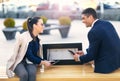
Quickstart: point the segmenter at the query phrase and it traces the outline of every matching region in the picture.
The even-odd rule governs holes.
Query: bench
[[[57,29],[61,29],[65,28],[59,25],[52,25],[48,27],[43,28],[45,29],[43,30],[49,30]]]
[[[50,24],[50,26],[44,28],[44,31],[48,31],[58,29],[62,38],[67,38],[69,31],[70,27],[66,27],[54,24]],[[17,29],[20,33],[22,29],[22,26],[16,26]]]
[[[40,68],[38,68],[37,75],[37,81],[120,81],[120,69],[119,69],[112,73],[106,74],[95,73],[94,74],[93,69],[90,64],[87,64],[83,65],[54,65],[48,68],[45,68],[45,70],[42,74],[40,71]],[[13,77],[15,78],[6,79],[8,78],[4,79],[0,79],[0,81],[19,81],[18,77]]]
[[[69,29],[70,31],[70,26],[64,26],[56,25],[52,25],[48,27],[43,28],[45,29],[43,30],[51,30],[58,29],[62,38],[67,38],[68,37]]]

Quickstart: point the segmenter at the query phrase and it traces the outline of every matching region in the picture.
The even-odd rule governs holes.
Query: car
[[[30,7],[26,5],[21,5],[17,7],[17,12],[29,12],[30,11]]]
[[[39,3],[36,9],[37,11],[42,10],[48,10],[49,8],[49,4],[45,3],[41,3],[40,5]]]
[[[107,9],[111,9],[115,8],[111,5],[103,3],[103,7],[105,10]],[[97,10],[100,10],[100,3],[97,7]]]
[[[15,4],[11,3],[0,3],[0,11],[3,11],[4,8],[4,13],[6,13],[10,11],[15,12],[17,11],[16,6]]]

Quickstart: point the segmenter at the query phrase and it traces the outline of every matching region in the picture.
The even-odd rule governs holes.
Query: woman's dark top
[[[24,58],[26,58],[30,61],[35,64],[40,64],[40,63],[42,59],[42,57],[41,59],[38,55],[38,53],[40,46],[39,48],[40,44],[39,46],[39,40],[37,36],[36,39],[37,40],[33,40],[30,42],[29,43],[26,54]]]

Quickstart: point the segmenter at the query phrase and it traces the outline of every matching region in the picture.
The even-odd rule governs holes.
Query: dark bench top
[[[58,25],[52,25],[48,27],[43,28],[45,29],[43,30],[48,30],[59,29],[66,28],[66,27]]]

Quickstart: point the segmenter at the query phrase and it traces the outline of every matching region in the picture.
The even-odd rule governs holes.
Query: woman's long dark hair
[[[34,41],[35,39],[35,37],[32,32],[33,32],[33,24],[37,24],[38,20],[42,18],[39,17],[35,17],[31,18],[28,18],[27,21],[28,30],[30,34],[33,39]]]

